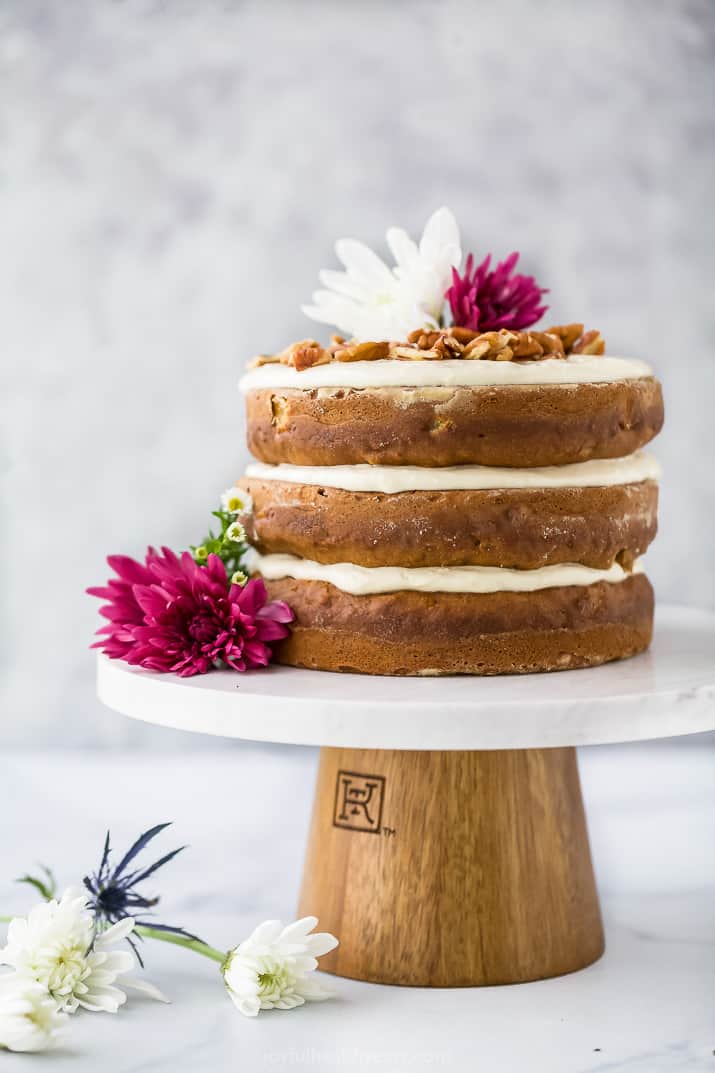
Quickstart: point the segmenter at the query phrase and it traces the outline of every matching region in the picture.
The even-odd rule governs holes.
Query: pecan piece
[[[432,331],[425,329],[417,329],[408,335],[407,339],[408,343],[415,345],[421,350],[432,349],[439,338],[441,333],[437,331]]]
[[[435,349],[421,350],[414,346],[394,344],[390,346],[389,356],[401,360],[438,360],[444,356]]]
[[[555,357],[566,357],[565,353],[563,341],[556,333],[550,332],[533,331],[529,334],[539,343],[542,348],[544,356]]]
[[[478,336],[466,344],[462,357],[469,360],[478,360],[487,355],[490,348],[489,340],[484,336]]]
[[[479,332],[464,327],[456,326],[452,326],[447,331],[446,335],[456,339],[461,343],[465,345],[475,339],[479,336]]]
[[[581,323],[571,323],[573,324],[553,326],[546,329],[544,333],[556,335],[560,338],[565,352],[568,353],[582,334],[585,326]]]
[[[572,347],[572,353],[591,355],[602,355],[605,351],[605,343],[599,331],[595,330],[590,330],[582,335]]]
[[[280,355],[276,354],[266,355],[268,354],[262,354],[256,356],[247,363],[247,369],[254,369],[267,364],[278,363],[280,362]]]
[[[533,359],[542,357],[544,353],[544,348],[538,340],[535,335],[527,332],[520,332],[517,344],[513,349],[513,357],[519,359],[529,358]]]
[[[322,347],[316,340],[306,339],[292,344],[279,354],[279,359],[282,364],[291,365],[297,370],[301,371],[316,365],[326,364],[330,362],[331,358],[330,352]]]
[[[335,352],[335,358],[339,361],[344,362],[383,360],[389,357],[389,342],[375,342],[369,341],[351,345],[347,347],[337,349]]]
[[[288,409],[288,403],[285,396],[272,395],[270,399],[271,415],[271,424],[281,430],[287,429],[289,424]]]
[[[452,359],[460,357],[464,349],[463,345],[459,340],[452,336],[445,334],[440,334],[434,345],[434,349],[445,359]]]
[[[519,337],[517,333],[504,329],[485,333],[480,337],[489,341],[489,350],[487,356],[490,360],[512,360],[513,356],[513,347],[519,342]]]
[[[421,334],[417,343],[418,347],[423,350],[433,349],[435,345],[440,337],[440,333],[437,331],[429,331]]]

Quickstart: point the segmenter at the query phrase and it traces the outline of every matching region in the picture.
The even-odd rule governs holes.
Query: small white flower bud
[[[238,522],[233,522],[226,530],[224,539],[228,541],[239,543],[243,543],[246,537],[246,533],[242,524]]]

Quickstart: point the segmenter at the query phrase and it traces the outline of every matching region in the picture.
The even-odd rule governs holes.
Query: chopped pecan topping
[[[481,333],[457,326],[439,330],[418,329],[410,333],[406,342],[369,341],[359,342],[334,335],[328,348],[309,338],[295,343],[275,355],[260,355],[251,363],[251,367],[277,362],[302,370],[334,361],[347,362],[391,359],[402,360],[443,360],[448,359],[519,361],[533,361],[548,358],[566,358],[569,354],[602,355],[605,351],[605,343],[598,330],[585,331],[582,323],[548,327],[545,331],[503,329]]]
[[[520,334],[506,329],[482,333],[467,344],[464,350],[463,357],[473,360],[483,359],[488,360],[512,360],[514,353],[514,349],[519,342]]]
[[[518,332],[519,338],[514,350],[514,359],[529,359],[533,360],[545,357],[565,357],[564,346],[560,336],[552,332]]]
[[[329,363],[333,359],[330,351],[325,349],[315,340],[307,339],[294,344],[287,348],[287,360],[286,364],[291,364],[299,371],[318,365]]]
[[[440,339],[449,338],[465,345],[479,335],[479,333],[459,326],[453,326],[445,330],[434,330],[418,329],[412,332],[408,336],[407,342],[415,345],[422,350],[432,349]]]

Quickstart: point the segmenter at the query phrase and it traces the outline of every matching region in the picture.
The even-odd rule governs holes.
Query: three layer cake
[[[248,446],[257,460],[239,483],[253,509],[243,518],[251,546],[246,569],[265,578],[270,597],[287,602],[296,614],[291,635],[277,647],[278,662],[317,669],[387,675],[494,674],[558,670],[596,665],[644,651],[652,635],[653,591],[638,562],[656,533],[658,466],[642,449],[663,424],[662,389],[645,363],[605,355],[601,336],[578,325],[554,326],[539,332],[507,327],[485,332],[458,325],[413,330],[403,341],[334,339],[328,347],[307,339],[274,356],[258,358],[241,382],[247,405]]]

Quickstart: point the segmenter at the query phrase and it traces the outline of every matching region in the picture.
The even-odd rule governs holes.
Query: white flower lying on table
[[[47,1049],[54,1045],[69,1019],[66,1013],[61,1013],[56,1002],[41,984],[17,974],[0,975],[0,1048],[18,1052],[35,1052]]]
[[[0,949],[0,963],[15,971],[0,976],[0,1050],[37,1051],[53,1046],[60,1030],[78,1009],[116,1013],[128,999],[123,988],[131,988],[163,1002],[169,1001],[152,983],[127,977],[137,962],[144,967],[137,944],[146,939],[161,940],[193,951],[218,963],[230,997],[242,1013],[252,1017],[267,1009],[291,1009],[310,1001],[322,1001],[331,995],[311,974],[318,966],[318,958],[335,948],[339,940],[327,933],[311,934],[319,921],[309,916],[284,927],[280,921],[265,921],[243,942],[228,952],[211,946],[183,928],[158,923],[150,917],[160,898],[147,896],[137,888],[185,847],[169,852],[149,866],[136,867],[136,857],[168,824],[160,824],[141,835],[114,867],[108,833],[97,871],[84,877],[84,888],[70,888],[58,899],[53,874],[45,867],[43,878],[27,875],[19,881],[30,884],[45,899],[24,917],[0,917],[9,924],[6,946]],[[111,949],[124,939],[133,951]]]
[[[225,982],[231,998],[240,1012],[247,1016],[257,1016],[260,1010],[274,1009],[291,1009],[310,1001],[323,1001],[333,994],[307,975],[318,967],[317,958],[338,946],[338,940],[329,933],[310,934],[318,923],[317,917],[306,917],[284,927],[281,921],[269,920],[258,926],[248,938],[229,953],[222,969]]]
[[[84,891],[68,889],[59,901],[52,899],[33,908],[26,918],[14,918],[9,925],[7,945],[0,952],[0,962],[15,969],[16,974],[40,984],[61,1010],[72,1013],[79,1007],[95,1012],[101,1011],[115,1013],[126,1001],[126,993],[113,984],[135,967],[135,958],[127,951],[110,950],[112,945],[125,939],[134,930],[135,920],[127,917],[97,934],[94,917],[89,911],[87,896]],[[145,982],[121,979],[122,986],[140,990],[162,1001],[168,1001],[157,989]]]

